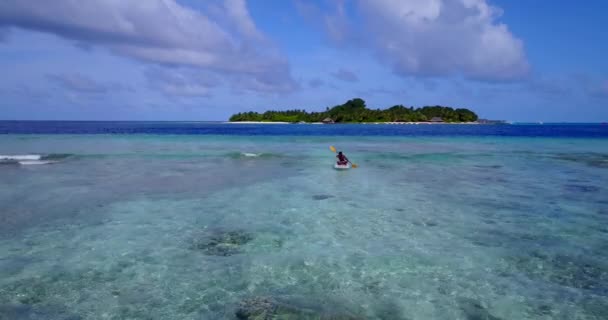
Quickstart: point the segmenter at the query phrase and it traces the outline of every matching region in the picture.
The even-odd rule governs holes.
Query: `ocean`
[[[460,125],[304,125],[232,124],[197,122],[34,122],[0,121],[0,319],[493,319],[608,319],[608,126],[597,124]],[[328,146],[338,148],[359,167],[344,171],[333,170],[335,155]]]

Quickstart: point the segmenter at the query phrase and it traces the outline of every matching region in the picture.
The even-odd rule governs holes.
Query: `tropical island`
[[[343,104],[328,108],[323,112],[308,112],[299,109],[279,111],[267,111],[263,113],[253,112],[238,113],[231,116],[229,122],[270,122],[293,123],[476,123],[478,117],[476,113],[466,108],[459,108],[455,109],[447,106],[426,106],[418,108],[396,105],[384,110],[378,109],[368,109],[363,99],[355,98]]]

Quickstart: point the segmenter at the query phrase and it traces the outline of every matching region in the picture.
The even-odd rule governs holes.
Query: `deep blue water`
[[[230,124],[218,122],[119,122],[93,121],[0,121],[0,134],[156,134],[199,135],[247,135],[306,136],[494,136],[517,137],[557,137],[608,138],[608,124],[533,124],[501,125],[385,125],[363,124],[314,125],[306,124],[302,125],[290,124]]]

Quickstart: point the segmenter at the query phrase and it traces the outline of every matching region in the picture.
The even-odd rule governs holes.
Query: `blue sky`
[[[227,0],[206,1],[186,0],[90,0],[85,3],[70,1],[3,0],[0,5],[0,119],[103,120],[225,120],[233,113],[242,111],[299,108],[321,110],[356,97],[364,98],[370,108],[385,108],[397,104],[417,107],[438,104],[472,109],[484,118],[518,121],[608,121],[608,26],[602,16],[608,7],[603,1],[452,0]]]

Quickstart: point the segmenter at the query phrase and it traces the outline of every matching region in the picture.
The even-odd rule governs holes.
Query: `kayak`
[[[351,167],[350,163],[349,163],[345,165],[340,165],[336,163],[335,165],[334,163],[334,168],[338,170],[346,170],[351,168]]]

